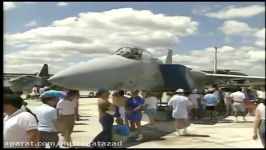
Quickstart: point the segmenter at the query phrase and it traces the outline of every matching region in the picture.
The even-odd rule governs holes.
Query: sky
[[[167,49],[173,49],[173,63],[182,64],[193,69],[200,70],[213,70],[214,55],[215,47],[217,47],[218,53],[218,69],[228,69],[237,70],[246,74],[256,76],[265,76],[265,2],[3,2],[4,10],[4,73],[34,73],[39,72],[44,63],[49,64],[49,72],[53,74],[58,72],[63,69],[75,64],[88,61],[94,58],[107,56],[121,47],[132,46],[140,47],[152,52],[154,56],[164,62],[167,54]]]

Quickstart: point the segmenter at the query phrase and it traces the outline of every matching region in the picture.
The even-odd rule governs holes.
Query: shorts
[[[233,111],[235,112],[239,112],[244,113],[245,112],[245,108],[244,103],[238,102],[234,102],[233,105]]]
[[[207,106],[206,105],[205,110],[215,110],[215,106]]]
[[[153,117],[156,115],[157,109],[155,108],[149,108],[151,109],[147,109],[145,112],[148,116]]]
[[[128,115],[126,115],[126,119],[130,120],[131,121],[141,121],[142,119],[142,113],[140,112],[135,112],[133,113],[132,113]]]

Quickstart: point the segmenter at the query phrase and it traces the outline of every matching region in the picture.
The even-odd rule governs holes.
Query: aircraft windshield
[[[124,57],[126,58],[138,60],[141,59],[150,59],[152,58],[152,54],[149,52],[143,49],[138,48],[125,47],[118,49],[115,53],[115,55],[119,55]]]

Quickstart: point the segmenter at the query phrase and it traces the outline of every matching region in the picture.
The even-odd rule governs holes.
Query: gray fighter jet
[[[45,85],[49,85],[50,84],[47,80],[51,75],[48,74],[48,65],[46,64],[44,64],[41,70],[38,74],[34,75],[35,74],[28,74],[20,75],[7,81],[9,83],[7,84],[10,88],[10,89],[16,92],[30,93],[32,89],[35,85],[41,86]]]
[[[189,91],[194,88],[203,89],[206,84],[215,83],[220,80],[226,81],[232,79],[246,79],[250,81],[261,81],[265,83],[265,78],[263,77],[247,76],[233,75],[211,74],[197,70],[194,70],[180,64],[171,64],[172,55],[172,51],[168,52],[167,60],[165,64],[161,61],[153,57],[151,53],[141,48],[131,47],[123,47],[119,49],[112,55],[105,57],[93,59],[85,63],[81,63],[65,69],[57,73],[50,78],[49,81],[57,85],[67,88],[81,90],[96,90],[101,87],[106,87],[111,90],[120,89],[130,90],[131,89],[136,89],[156,91],[173,91],[179,88],[182,88]]]

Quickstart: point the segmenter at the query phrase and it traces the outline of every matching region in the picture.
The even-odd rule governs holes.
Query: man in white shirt
[[[68,147],[73,145],[71,137],[71,134],[73,130],[75,123],[75,118],[77,110],[76,111],[77,107],[76,98],[80,97],[79,96],[79,91],[75,90],[68,90],[65,98],[60,100],[59,101],[56,107],[59,113],[59,122],[63,124],[64,124],[64,128],[62,130],[63,142],[64,142],[63,146]]]
[[[36,120],[33,115],[27,112],[23,109],[20,109],[23,101],[19,95],[4,95],[4,111],[6,114],[4,118],[4,147],[7,148],[36,148],[38,147],[37,143],[39,139],[39,136],[37,128],[37,124]]]
[[[258,99],[260,102],[264,102],[265,98],[265,88],[263,87],[261,87],[260,90],[257,90],[257,95]]]
[[[258,137],[258,132],[259,134],[259,136],[264,148],[265,148],[265,100],[259,104],[256,109],[254,122],[253,135],[252,137],[255,141]]]
[[[176,95],[173,96],[168,103],[168,106],[171,106],[173,109],[172,116],[175,120],[176,130],[176,134],[180,135],[179,129],[184,129],[183,132],[184,135],[187,134],[187,127],[189,126],[188,119],[188,113],[190,113],[192,106],[192,105],[188,98],[184,96],[184,91],[183,89],[179,89],[176,91]]]
[[[246,122],[245,115],[245,107],[244,103],[245,95],[242,91],[241,93],[241,88],[237,88],[229,97],[233,100],[233,109],[235,117],[235,122],[238,122],[238,118],[237,118],[240,113],[242,114],[244,122],[245,120]]]
[[[154,118],[157,112],[157,105],[158,99],[154,96],[151,95],[153,94],[149,91],[146,91],[146,95],[145,96],[146,98],[144,100],[145,113],[147,114],[149,118],[149,122],[150,122],[148,127],[149,129],[153,129],[155,128],[154,124],[155,126],[155,120]]]

